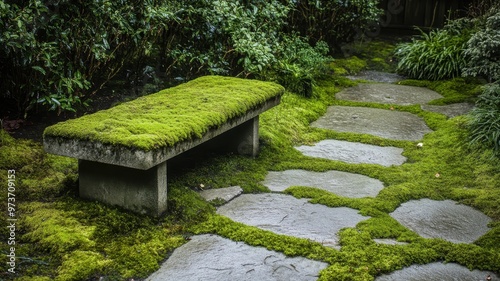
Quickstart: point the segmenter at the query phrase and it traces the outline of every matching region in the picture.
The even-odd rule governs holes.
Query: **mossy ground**
[[[261,115],[261,154],[255,159],[231,154],[215,155],[198,159],[184,169],[179,169],[169,180],[169,215],[158,220],[134,214],[98,203],[80,200],[76,195],[76,162],[68,158],[50,156],[42,152],[40,145],[30,141],[16,141],[1,132],[0,165],[1,170],[16,169],[19,203],[16,253],[19,258],[18,275],[2,275],[6,280],[15,277],[19,280],[82,280],[103,277],[107,280],[141,279],[155,271],[172,250],[186,242],[186,237],[195,233],[215,233],[234,240],[282,252],[290,256],[302,256],[327,262],[330,266],[321,272],[320,280],[373,280],[378,274],[390,272],[411,264],[423,264],[435,261],[456,262],[472,269],[491,270],[500,274],[500,160],[487,150],[480,151],[471,149],[465,142],[467,133],[463,117],[448,119],[440,114],[422,111],[419,106],[394,106],[394,110],[408,111],[421,116],[435,132],[426,135],[423,140],[424,146],[418,149],[416,142],[388,140],[368,135],[335,132],[309,127],[310,122],[324,114],[329,105],[365,106],[387,108],[387,105],[338,101],[335,96],[342,86],[348,86],[354,83],[341,76],[331,76],[317,85],[314,98],[305,98],[292,93],[285,93],[281,104]],[[269,192],[261,183],[268,170],[304,169],[314,171],[338,170],[363,174],[384,181],[385,187],[376,198],[344,198],[323,190],[296,186],[289,188],[286,193],[301,198],[310,198],[311,202],[331,206],[348,206],[372,217],[353,228],[343,229],[340,234],[341,250],[332,249],[308,240],[284,236],[241,224],[215,214],[215,208],[202,200],[195,191],[203,184],[207,188],[219,188],[240,184],[246,193]],[[387,215],[404,202],[425,197],[438,200],[451,199],[477,208],[492,218],[491,230],[474,244],[455,244],[438,239],[423,239]],[[401,166],[392,167],[364,164],[348,164],[336,161],[306,157],[294,149],[294,145],[309,144],[328,138],[403,148],[408,161]],[[451,81],[440,81],[440,92],[467,96],[466,100],[474,98],[472,92],[465,93]],[[373,242],[372,238],[390,238],[409,243],[405,245],[380,245]],[[2,227],[0,239],[6,242],[7,230]],[[1,193],[1,202],[6,202],[5,193]],[[6,177],[1,177],[0,182],[5,187]],[[2,253],[7,251],[6,244],[2,243]],[[5,265],[5,255],[2,254],[1,263]]]

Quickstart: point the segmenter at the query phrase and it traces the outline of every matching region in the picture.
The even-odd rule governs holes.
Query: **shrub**
[[[474,34],[467,43],[464,53],[468,62],[466,66],[463,70],[463,75],[470,76],[483,76],[491,82],[500,80],[500,7],[490,11],[490,15],[486,19],[484,24],[479,31]]]
[[[291,91],[302,95],[308,97],[312,96],[312,88],[315,83],[316,78],[325,73],[326,66],[329,59],[326,55],[328,52],[328,45],[324,42],[318,42],[315,47],[310,46],[304,39],[297,36],[284,37],[278,48],[276,56],[278,61],[274,68],[274,77],[279,83]],[[263,77],[271,74],[263,73]]]
[[[370,25],[377,22],[382,12],[377,6],[379,1],[375,0],[357,0],[353,1],[337,0],[298,0],[290,2],[294,2],[294,9],[289,13],[286,26],[289,31],[299,32],[300,35],[309,38],[310,42],[314,44],[319,41],[323,41],[327,42],[329,46],[338,48],[344,43],[352,41],[357,36],[361,36],[364,31],[368,29]]]
[[[439,80],[456,77],[460,76],[467,62],[464,56],[464,50],[473,30],[473,25],[472,21],[465,19],[460,19],[448,23],[443,29],[435,30],[426,33],[421,30],[421,39],[412,39],[412,42],[398,45],[395,55],[399,60],[397,68],[398,72],[410,78],[416,79]]]
[[[152,51],[152,45],[157,35],[170,21],[173,13],[165,1],[140,0],[108,1],[48,1],[30,0],[28,1],[7,1],[15,3],[10,4],[0,0],[0,61],[0,74],[3,81],[0,85],[1,96],[9,106],[8,110],[26,114],[31,110],[40,107],[51,110],[64,111],[72,111],[106,82],[117,74],[126,62],[143,57]]]
[[[479,97],[476,104],[476,108],[471,112],[469,121],[470,135],[470,143],[473,145],[483,145],[492,148],[500,156],[500,84],[489,84],[484,87],[483,92]]]

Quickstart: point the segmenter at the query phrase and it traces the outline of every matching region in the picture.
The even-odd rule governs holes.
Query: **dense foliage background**
[[[491,1],[473,3],[470,10],[471,15],[468,17],[450,21],[443,29],[433,30],[427,33],[423,32],[421,37],[410,42],[401,44],[397,47],[396,55],[399,59],[398,72],[415,79],[440,80],[462,76],[483,79],[486,84],[482,89],[475,108],[469,116],[470,142],[473,146],[485,146],[493,149],[500,155],[500,24],[500,3]]]
[[[0,86],[4,117],[10,114],[10,118],[25,117],[35,110],[75,111],[117,74],[132,85],[143,84],[150,80],[184,80],[208,73],[252,77],[268,80],[276,80],[299,93],[310,95],[318,67],[322,66],[332,48],[352,39],[354,26],[358,31],[377,18],[380,12],[376,7],[377,0],[337,1],[245,0],[234,1],[224,0],[131,0],[109,1],[105,0],[75,1],[30,0],[26,1],[2,0],[0,4],[0,74],[2,78]]]

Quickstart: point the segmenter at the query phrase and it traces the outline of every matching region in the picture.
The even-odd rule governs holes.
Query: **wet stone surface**
[[[287,171],[269,172],[262,184],[266,186],[272,191],[281,192],[291,186],[302,186],[313,187],[326,190],[341,196],[352,198],[375,197],[384,186],[381,181],[362,175],[345,172],[337,171],[317,172],[301,170],[285,170]]]
[[[367,71],[362,71],[359,73],[355,75],[345,76],[348,78],[352,80],[365,80],[377,82],[392,83],[394,83],[400,81],[404,79],[404,77],[394,73],[389,73],[377,71],[369,70],[365,70]]]
[[[358,211],[353,209],[344,207],[336,208],[330,208],[323,205],[308,203],[308,199],[297,199],[289,195],[268,193],[266,194],[244,194],[236,198],[227,204],[219,207],[217,213],[225,216],[235,221],[266,230],[285,235],[308,239],[321,243],[326,246],[336,247],[338,244],[337,232],[341,229],[347,227],[354,227],[358,223],[369,218],[358,214]]]
[[[441,238],[456,243],[472,243],[487,232],[489,229],[487,225],[491,220],[488,216],[468,206],[458,204],[453,200],[438,201],[427,199],[414,200],[404,203],[393,212],[389,214],[403,225],[425,238]]]
[[[336,99],[365,102],[370,102],[388,104],[406,105],[421,104],[425,104],[435,99],[443,98],[442,96],[436,92],[426,88],[410,86],[389,84],[360,84],[356,86],[348,88],[336,94]]]
[[[482,281],[486,279],[489,274],[493,280],[498,280],[495,274],[491,272],[475,270],[471,271],[466,267],[453,263],[446,264],[437,262],[424,265],[414,265],[394,272],[390,274],[381,276],[376,278],[375,281],[398,281],[402,280],[411,281],[427,281],[431,280],[450,281]]]
[[[406,157],[402,156],[403,149],[395,147],[384,147],[373,145],[345,141],[333,140],[323,140],[312,146],[300,146],[295,148],[305,155],[309,156],[341,161],[348,163],[359,164],[359,163],[374,164],[378,164],[383,166],[400,165],[406,161]]]
[[[310,125],[319,128],[328,129],[341,132],[349,132],[369,134],[389,139],[398,140],[407,140],[414,141],[422,139],[425,134],[433,131],[425,124],[422,118],[407,112],[401,112],[390,110],[371,108],[343,106],[332,106],[327,109],[326,114]]]
[[[373,239],[377,244],[394,245],[406,245],[409,243],[404,242],[400,242],[396,240],[392,239]]]
[[[429,105],[422,105],[421,107],[423,110],[440,113],[445,115],[450,118],[465,114],[469,112],[474,108],[474,104],[468,103],[455,103],[457,104],[443,105],[445,106]]]
[[[222,188],[218,189],[212,189],[200,191],[199,194],[207,201],[222,200],[226,202],[227,202],[240,195],[243,191],[241,187],[237,186],[233,186],[233,187]]]
[[[145,280],[152,281],[174,280],[178,281],[211,280],[229,281],[238,280],[273,280],[280,281],[295,280],[299,281],[306,280],[317,280],[320,271],[327,267],[326,263],[311,260],[300,257],[287,257],[283,254],[260,247],[253,247],[241,242],[236,242],[214,235],[193,236],[191,241],[175,250],[170,258],[162,265],[160,269]]]

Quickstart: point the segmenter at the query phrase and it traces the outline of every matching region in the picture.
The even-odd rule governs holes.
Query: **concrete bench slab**
[[[226,146],[241,154],[256,156],[258,152],[258,115],[279,104],[284,87],[273,83],[254,80],[215,76],[205,76],[181,85],[130,101],[106,110],[56,124],[47,128],[44,132],[44,147],[47,152],[79,159],[79,188],[81,197],[120,206],[140,213],[159,216],[166,210],[167,186],[167,160],[218,136],[227,135]]]

